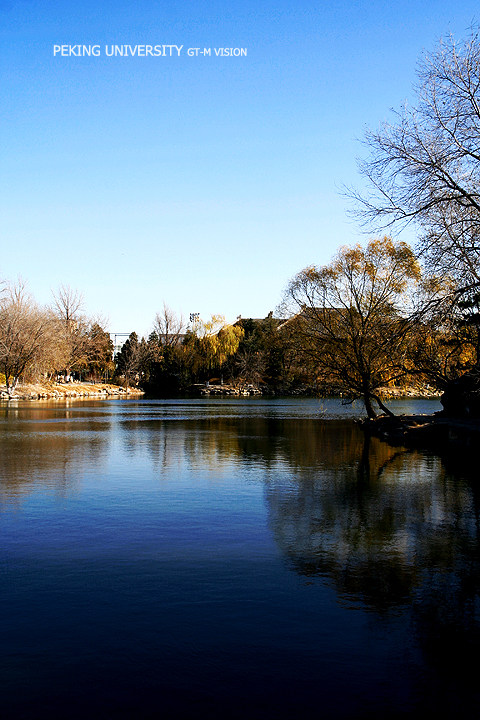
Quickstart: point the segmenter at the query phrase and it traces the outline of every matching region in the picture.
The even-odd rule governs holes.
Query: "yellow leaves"
[[[237,351],[240,342],[244,335],[243,327],[227,324],[224,316],[218,315],[212,315],[209,321],[199,321],[196,331],[199,345],[199,349],[209,367],[220,366],[224,364],[227,359]]]
[[[360,244],[341,247],[329,265],[316,268],[308,267],[295,278],[290,288],[291,298],[302,313],[297,313],[295,326],[299,344],[304,352],[307,346],[318,363],[318,367],[350,392],[368,399],[375,388],[397,379],[405,372],[405,362],[411,341],[411,324],[406,319],[421,276],[420,266],[411,248],[405,242],[396,242],[387,236],[371,240],[364,246]]]
[[[304,269],[302,274],[304,275],[306,279],[310,281],[314,281],[316,280],[318,276],[318,272],[315,266],[311,266]]]
[[[395,296],[401,294],[411,285],[415,285],[421,280],[421,269],[413,251],[405,242],[394,242],[388,235],[384,237],[370,240],[365,248],[359,244],[341,247],[330,265],[317,269],[315,276],[310,267],[303,271],[305,278],[312,282],[330,283],[342,297],[342,304],[346,303],[348,297],[363,295],[370,297],[386,294],[388,302],[392,302]]]
[[[208,337],[215,335],[223,326],[226,322],[224,316],[220,315],[212,315],[209,321],[204,321],[200,319],[197,323],[195,327],[195,333],[197,337],[202,339]]]
[[[463,345],[461,351],[459,359],[460,365],[468,368],[475,365],[476,357],[476,353],[475,349],[470,345]]]

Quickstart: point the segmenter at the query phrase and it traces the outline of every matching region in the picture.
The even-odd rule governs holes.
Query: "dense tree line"
[[[68,288],[60,288],[50,308],[39,308],[22,285],[4,287],[0,302],[0,370],[4,376],[8,394],[13,395],[19,380],[58,379],[112,380],[126,386],[139,386],[155,396],[168,396],[191,391],[196,384],[217,383],[258,386],[265,392],[281,394],[304,393],[340,394],[347,399],[362,399],[368,415],[373,418],[378,409],[389,412],[381,393],[386,386],[426,385],[448,392],[452,382],[460,381],[478,368],[479,326],[473,303],[462,300],[452,307],[452,283],[422,273],[416,253],[407,245],[385,237],[369,241],[365,246],[342,247],[329,265],[308,267],[296,275],[288,285],[278,318],[271,313],[263,319],[241,318],[229,325],[221,315],[187,324],[166,306],[156,315],[149,338],[140,338],[133,331],[114,358],[111,337],[98,320],[87,318],[82,312],[82,297]]]
[[[340,394],[347,399],[362,398],[368,415],[373,417],[378,409],[389,412],[381,393],[384,387],[417,383],[444,390],[477,368],[479,340],[477,316],[470,303],[459,301],[454,311],[451,304],[451,285],[422,273],[418,259],[409,246],[385,236],[362,245],[341,248],[329,265],[305,268],[291,280],[277,318],[271,313],[263,319],[241,318],[229,325],[222,316],[187,323],[166,306],[156,315],[150,335],[141,339],[133,331],[114,358],[111,338],[100,322],[83,315],[81,296],[67,288],[60,288],[50,308],[39,308],[22,285],[5,287],[0,300],[0,368],[11,396],[20,380],[58,379],[112,380],[126,386],[139,386],[155,396],[167,396],[191,391],[196,384],[215,383],[258,386],[265,392],[281,394],[302,393]]]

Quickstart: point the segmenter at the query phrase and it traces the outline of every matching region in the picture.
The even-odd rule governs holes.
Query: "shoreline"
[[[217,384],[195,383],[189,390],[195,394],[203,397],[214,396],[259,396],[306,397],[333,397],[344,398],[345,394],[334,388],[316,388],[309,386],[302,386],[292,390],[274,391],[266,386],[260,386],[253,383],[229,383]],[[405,388],[389,387],[383,387],[379,389],[379,394],[382,400],[423,399],[439,399],[443,393],[428,387],[405,386]]]
[[[401,415],[393,417],[382,415],[376,418],[359,421],[360,426],[366,435],[375,437],[396,446],[400,445],[412,448],[444,451],[453,448],[468,450],[476,449],[480,441],[480,419],[474,419],[444,416],[443,411],[433,415]]]
[[[149,395],[146,391],[139,388],[121,386],[110,383],[92,383],[75,381],[71,383],[60,383],[52,381],[37,383],[23,383],[18,386],[13,397],[8,396],[5,385],[0,385],[0,401],[25,400],[63,399],[89,397],[129,397]],[[246,383],[237,385],[226,383],[222,385],[197,383],[192,387],[193,395],[206,398],[213,396],[276,397],[274,396],[291,397],[334,397],[342,399],[343,393],[322,393],[307,391],[303,388],[292,392],[278,393],[268,391],[253,384]],[[438,399],[442,393],[428,388],[405,387],[407,388],[382,388],[380,394],[383,400],[421,399]]]
[[[18,386],[13,397],[8,396],[5,385],[0,386],[0,401],[12,402],[18,400],[57,400],[91,398],[95,397],[102,398],[140,396],[144,396],[144,391],[136,388],[128,388],[107,383],[90,383],[84,382],[58,383],[53,382],[35,383],[26,383]]]

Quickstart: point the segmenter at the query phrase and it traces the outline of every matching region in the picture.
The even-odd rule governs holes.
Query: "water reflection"
[[[263,483],[270,530],[291,568],[303,576],[330,578],[344,602],[360,601],[380,613],[411,601],[427,578],[425,568],[446,574],[477,560],[479,503],[478,488],[464,466],[458,478],[454,461],[401,448],[393,448],[376,439],[366,440],[357,425],[351,421],[299,419],[242,415],[165,418],[163,410],[144,412],[140,409],[116,412],[77,407],[75,412],[59,407],[4,411],[2,452],[0,456],[1,502],[16,501],[36,487],[52,486],[62,492],[81,484],[82,475],[93,468],[106,468],[117,438],[123,458],[148,457],[153,477],[185,468],[231,473],[235,483],[239,474],[248,482]]]
[[[70,493],[79,489],[84,472],[100,472],[105,463],[109,439],[110,422],[90,409],[77,408],[77,412],[70,411],[67,405],[45,406],[33,406],[29,407],[12,405],[3,408],[0,417],[0,430],[2,437],[0,460],[0,509],[17,504],[35,490],[45,491],[53,490],[58,497],[65,497]]]
[[[264,483],[269,527],[290,568],[311,581],[326,581],[332,585],[346,608],[362,607],[381,616],[409,612],[409,632],[416,638],[435,679],[422,679],[419,693],[426,698],[426,684],[437,696],[430,708],[454,701],[460,683],[467,704],[474,682],[470,653],[479,645],[478,604],[480,586],[479,527],[479,497],[476,474],[466,462],[456,473],[455,459],[394,447],[375,439],[368,440],[353,422],[252,418],[216,419],[197,422],[195,433],[188,422],[178,422],[172,435],[167,424],[150,421],[143,426],[150,454],[158,470],[165,471],[181,457],[192,467],[241,465],[256,468],[256,480]],[[130,423],[123,429],[128,434]]]
[[[189,662],[191,676],[208,670],[208,662],[184,651],[196,644],[208,648],[218,623],[241,644],[245,632],[255,639],[262,635],[270,676],[288,677],[290,655],[304,661],[305,693],[311,692],[328,665],[329,646],[307,645],[309,633],[317,628],[316,642],[326,642],[325,617],[334,619],[332,634],[343,663],[347,664],[343,626],[364,615],[372,623],[361,637],[372,643],[371,656],[381,655],[378,646],[388,644],[402,659],[395,662],[408,671],[414,699],[404,705],[428,713],[445,709],[459,717],[479,700],[470,656],[479,644],[479,494],[476,474],[466,460],[391,447],[376,439],[367,441],[353,420],[325,420],[286,414],[226,410],[211,412],[195,404],[175,407],[137,403],[86,407],[9,410],[1,416],[2,450],[0,457],[0,490],[3,507],[24,502],[34,493],[56,492],[65,502],[74,494],[81,504],[87,483],[91,494],[101,484],[100,477],[109,478],[109,490],[81,508],[86,556],[104,558],[91,587],[86,579],[92,571],[86,563],[75,593],[88,591],[83,601],[86,608],[101,579],[105,586],[101,597],[114,633],[127,626],[130,646],[125,640],[125,657],[136,656],[141,632],[156,662],[162,651],[161,641],[173,626],[168,614],[175,618],[175,627],[188,629],[188,638],[171,636],[168,663],[174,655],[181,675]],[[253,666],[259,648],[246,642],[237,666],[229,668],[232,675]],[[372,700],[380,683],[364,688],[364,710],[383,711],[389,702]],[[199,477],[222,477],[222,503],[217,492],[199,481]],[[80,519],[74,512],[52,534],[71,532]],[[361,675],[358,665],[341,665],[334,677],[338,687],[345,672]],[[335,611],[322,611],[314,603],[326,603],[326,587],[336,598]],[[120,606],[121,594],[109,595],[115,585],[124,587],[132,613]],[[309,613],[308,628],[292,618],[301,604]],[[279,623],[288,628],[291,621],[289,640],[279,641]],[[322,693],[333,708],[337,702],[322,684]],[[288,645],[286,657],[275,666],[275,657]],[[114,560],[111,569],[104,559],[108,547]],[[272,537],[281,560],[269,553]],[[378,678],[383,671],[379,660],[372,673]],[[188,601],[192,618],[181,613]],[[228,654],[214,668],[219,674]],[[76,577],[69,565],[64,578]],[[18,530],[10,526],[8,540]],[[10,553],[18,552],[13,538]]]

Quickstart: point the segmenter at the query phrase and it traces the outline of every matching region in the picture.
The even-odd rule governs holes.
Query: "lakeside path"
[[[111,384],[98,384],[82,382],[65,383],[47,382],[42,383],[30,384],[23,384],[18,386],[12,399],[8,397],[5,385],[0,386],[0,400],[12,401],[19,400],[63,399],[98,397],[98,398],[115,397],[131,397],[142,396],[144,391],[134,388],[127,388]]]

